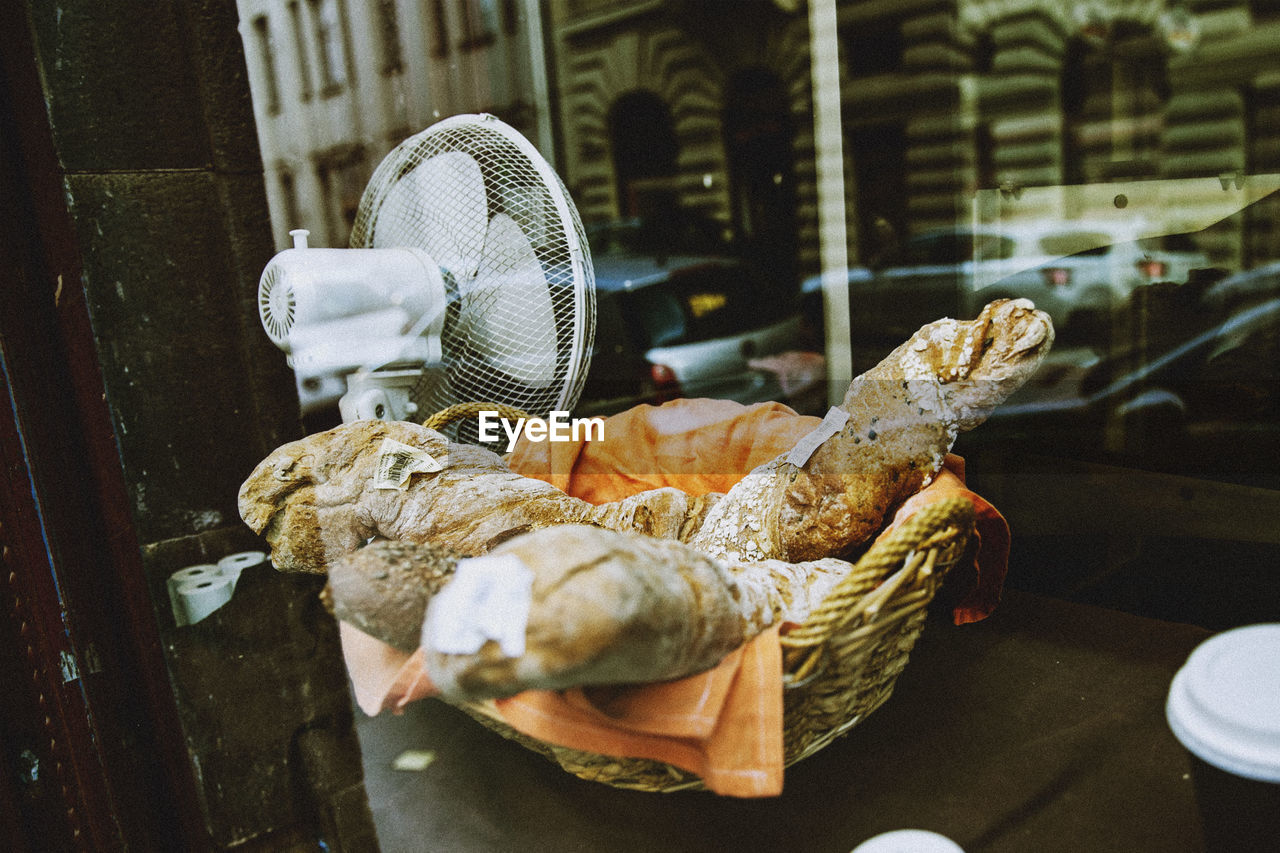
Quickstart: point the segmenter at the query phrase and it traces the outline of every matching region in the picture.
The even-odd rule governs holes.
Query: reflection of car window
[[[975,234],[964,231],[926,234],[908,240],[901,253],[901,264],[907,266],[954,266],[974,260],[1003,260],[1014,256],[1015,242],[1012,238],[995,234]]]
[[[657,256],[726,254],[731,248],[723,233],[723,226],[715,220],[689,213],[679,212],[668,216],[644,219],[638,218],[592,225],[587,228],[589,245],[593,254],[620,253]]]
[[[1006,260],[1014,256],[1015,242],[1012,238],[993,234],[976,234],[973,238],[973,259],[978,260]]]
[[[910,239],[903,248],[902,259],[903,264],[907,266],[919,266],[949,263],[948,255],[954,254],[955,239],[953,235],[941,234],[930,234]]]
[[[902,266],[922,266],[933,263],[933,243],[937,241],[937,237],[930,233],[928,237],[912,237],[902,248]]]
[[[692,343],[740,334],[776,321],[779,313],[760,310],[771,298],[764,280],[750,269],[739,265],[710,264],[677,271],[666,281],[620,295],[624,315],[636,324],[637,346],[641,349]]]
[[[956,265],[971,260],[973,248],[972,240],[968,234],[948,234],[942,236],[934,242],[931,263],[939,265]]]
[[[1192,237],[1187,234],[1176,234],[1142,239],[1137,241],[1139,247],[1144,251],[1197,252],[1198,250]]]
[[[1190,388],[1194,408],[1203,419],[1214,421],[1257,421],[1275,417],[1280,406],[1280,328],[1274,311],[1268,312],[1264,310],[1245,314],[1256,313],[1257,320],[1234,329],[1229,321],[1220,327],[1222,331],[1205,352],[1206,360],[1196,366],[1198,371]]]
[[[643,339],[638,343],[642,349],[673,345],[680,342],[685,333],[685,318],[679,302],[676,296],[657,287],[651,287],[625,298],[624,315],[633,319],[638,325],[638,331]]]
[[[1043,253],[1054,256],[1078,255],[1083,256],[1099,256],[1107,254],[1111,248],[1112,238],[1104,232],[1072,231],[1043,236],[1038,243]]]

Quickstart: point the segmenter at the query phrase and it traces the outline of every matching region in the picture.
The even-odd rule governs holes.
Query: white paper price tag
[[[520,657],[525,652],[525,636],[531,604],[534,573],[514,554],[480,556],[459,561],[454,576],[437,594],[430,604],[424,626],[424,644],[434,651],[445,654],[474,654],[489,640],[497,641],[505,657]]]
[[[377,464],[374,476],[375,488],[405,490],[410,478],[413,473],[432,473],[442,470],[443,465],[425,450],[408,445],[390,438],[385,438],[379,449]]]

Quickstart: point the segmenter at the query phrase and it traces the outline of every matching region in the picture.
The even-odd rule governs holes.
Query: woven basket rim
[[[817,752],[841,736],[887,700],[924,624],[929,606],[944,576],[964,555],[976,521],[973,503],[963,496],[947,496],[928,503],[868,547],[849,572],[802,623],[779,637],[783,653],[784,705],[784,762],[787,767]],[[706,788],[699,776],[656,760],[608,756],[561,747],[522,734],[505,722],[492,703],[461,703],[457,706],[491,729],[555,761],[570,774],[616,787],[656,792],[668,792]],[[443,417],[441,425],[495,407],[491,404],[468,403],[452,406],[427,420],[427,425]]]
[[[896,581],[889,593],[840,604],[839,584],[818,609],[844,607],[845,618],[830,622],[820,643],[798,645],[781,636],[784,659],[784,765],[789,767],[830,745],[888,700],[926,619],[927,610],[945,574],[961,559],[973,528],[973,506],[966,498],[954,497],[933,502],[911,517],[932,510],[915,525],[903,525],[872,546],[860,560]],[[696,774],[653,759],[610,756],[559,746],[527,736],[507,724],[492,702],[458,704],[461,709],[492,730],[555,762],[570,775],[620,788],[659,793],[706,789],[705,783]],[[789,679],[810,660],[811,677]]]

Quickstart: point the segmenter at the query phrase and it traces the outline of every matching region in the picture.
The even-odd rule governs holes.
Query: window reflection
[[[318,58],[322,85],[322,94],[329,96],[337,93],[346,81],[347,73],[344,45],[344,34],[339,0],[310,0],[315,48],[315,52]]]
[[[671,350],[687,339],[741,343],[770,324],[789,332],[750,339],[760,357],[795,351],[826,354],[825,329],[838,329],[831,346],[848,349],[855,371],[869,366],[918,326],[943,315],[973,316],[992,298],[1030,298],[1056,321],[1059,344],[1043,372],[961,448],[970,454],[997,454],[1004,466],[1020,454],[1178,476],[1273,489],[1280,474],[1280,423],[1277,419],[1275,300],[1280,299],[1280,79],[1274,71],[1280,24],[1274,2],[1144,4],[1099,2],[1007,4],[970,0],[921,7],[842,0],[836,4],[842,211],[848,262],[828,281],[820,264],[826,223],[817,199],[824,183],[814,138],[813,39],[805,6],[781,0],[688,3],[645,0],[382,0],[374,2],[239,0],[244,18],[309,24],[311,41],[246,39],[246,51],[277,51],[275,95],[265,61],[250,61],[265,161],[283,170],[269,186],[278,241],[298,223],[312,228],[316,244],[340,244],[367,172],[398,140],[448,114],[491,110],[525,132],[555,164],[589,228],[601,287],[600,334],[584,407],[597,411],[689,392]],[[833,279],[848,293],[848,317],[825,317],[823,291]],[[311,73],[331,96],[335,116],[307,111]],[[753,370],[739,354],[698,368],[740,378]],[[774,379],[725,393],[787,399]],[[1079,522],[1081,536],[1104,535]]]
[[[404,68],[402,42],[399,24],[399,15],[394,0],[378,0],[377,11],[382,51],[382,69],[385,74],[400,73]]]
[[[670,108],[658,95],[650,91],[640,90],[623,94],[611,107],[609,115],[610,142],[613,153],[613,166],[617,179],[618,206],[623,217],[652,214],[676,206],[677,189],[674,179],[677,173],[677,159],[680,153]]]
[[[298,78],[298,96],[303,101],[307,101],[312,97],[313,89],[311,66],[307,45],[305,25],[303,21],[300,0],[290,0],[287,6],[290,25],[293,38],[293,51],[296,59]]]
[[[255,39],[261,63],[261,78],[263,82],[263,93],[265,101],[265,109],[270,113],[278,113],[280,109],[280,95],[275,64],[275,54],[268,19],[264,14],[253,18],[252,25]]]

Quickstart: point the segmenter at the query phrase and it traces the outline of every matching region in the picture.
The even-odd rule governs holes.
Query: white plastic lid
[[[202,579],[219,574],[219,567],[215,564],[209,563],[207,564],[199,564],[188,566],[178,570],[171,574],[170,579],[176,583],[191,579]]]
[[[931,831],[918,829],[903,829],[880,834],[865,841],[857,846],[851,853],[963,853],[962,848],[953,841],[945,836]]]
[[[1245,778],[1280,783],[1280,622],[1237,628],[1211,637],[1194,650],[1173,680],[1165,713],[1173,733],[1192,754],[1216,767]]]
[[[218,569],[224,572],[229,571],[238,571],[265,563],[267,559],[266,553],[261,551],[246,551],[232,554],[219,559],[217,563]]]

